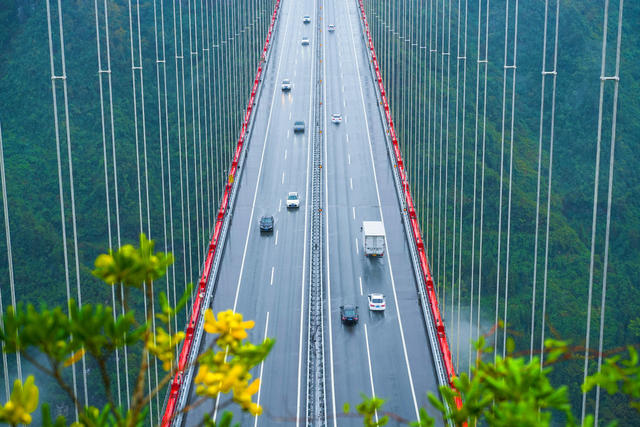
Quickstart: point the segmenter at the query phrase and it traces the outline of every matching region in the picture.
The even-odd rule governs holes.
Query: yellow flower
[[[12,393],[9,401],[2,407],[0,407],[0,422],[2,422],[14,425],[19,424],[29,424],[33,421],[30,413],[36,410],[38,403],[39,393],[38,389],[34,384],[34,376],[29,376],[23,385],[19,379],[15,381]]]
[[[246,329],[251,329],[255,326],[255,321],[243,321],[243,316],[239,313],[235,313],[231,310],[229,310],[218,313],[218,319],[216,319],[211,309],[208,309],[205,313],[205,321],[204,328],[206,332],[213,334],[220,334],[216,342],[220,347],[234,346],[247,337]]]
[[[170,370],[175,357],[175,349],[179,343],[183,340],[185,336],[184,332],[180,331],[172,336],[167,333],[163,328],[158,327],[155,335],[150,335],[147,341],[147,347],[150,353],[155,356],[163,362],[163,368],[166,372]]]

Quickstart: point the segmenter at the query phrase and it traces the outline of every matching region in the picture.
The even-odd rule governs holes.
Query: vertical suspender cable
[[[584,372],[585,380],[588,373],[589,338],[591,317],[591,304],[593,283],[597,216],[598,192],[600,164],[603,112],[604,88],[606,81],[612,80],[614,84],[614,90],[612,108],[610,157],[608,177],[606,227],[605,230],[603,274],[602,281],[598,358],[597,371],[601,371],[605,314],[607,275],[608,265],[611,211],[614,165],[614,161],[617,118],[617,109],[619,86],[619,71],[622,28],[623,0],[620,0],[618,11],[618,20],[616,49],[615,72],[614,76],[606,76],[606,63],[609,13],[609,0],[606,0],[604,13],[599,100],[594,189],[594,198],[592,224],[592,234],[590,266],[589,293]],[[599,415],[600,388],[598,385],[596,393],[594,420],[597,426]],[[581,417],[584,421],[586,402],[586,393],[583,393]]]
[[[454,312],[454,303],[455,287],[457,283],[459,289],[461,285],[459,279],[455,276],[456,263],[455,261],[456,249],[457,201],[457,185],[458,163],[458,144],[459,140],[458,136],[459,122],[459,107],[460,63],[461,59],[460,48],[460,36],[461,0],[457,1],[457,17],[456,60],[456,72],[455,120],[454,143],[454,170],[453,175],[454,179],[453,188],[453,202],[452,225],[452,237],[451,241],[452,245],[451,270],[452,296],[451,314]],[[458,322],[456,328],[456,339],[457,343],[456,350],[456,371],[459,372],[459,348],[460,326],[459,322],[460,316],[460,312],[458,307]],[[452,315],[450,332],[453,327],[453,315]]]
[[[167,80],[166,57],[166,39],[164,11],[164,0],[160,0],[161,43],[162,55],[162,73],[164,77],[163,82],[163,96],[165,136],[166,146],[167,170],[167,182],[169,210],[169,234],[168,251],[174,254],[174,233],[173,210],[172,178],[171,171],[171,154],[169,124],[168,95]],[[173,306],[175,307],[177,303],[176,288],[176,273],[175,262],[171,266],[171,277],[170,281],[172,284],[171,288],[173,296]],[[177,317],[174,317],[174,330],[177,331]],[[167,294],[167,298],[170,298],[169,288]],[[171,323],[168,327],[171,328]],[[176,72],[176,79],[178,78]]]
[[[2,135],[2,128],[0,124],[0,176],[2,188],[3,209],[5,228],[5,234],[7,249],[9,280],[11,296],[12,307],[16,307],[15,288],[12,253],[9,215],[5,173],[4,154]],[[3,363],[5,382],[5,388],[7,401],[10,397],[10,382],[8,374],[8,370],[6,353],[3,350]],[[22,370],[20,353],[16,351],[16,366],[18,379],[22,382]],[[4,312],[2,298],[0,293],[0,322],[0,326],[4,327],[3,321]]]
[[[196,245],[197,267],[199,271],[201,263],[201,251],[200,244],[201,234],[199,212],[198,171],[197,163],[198,157],[197,143],[199,139],[200,121],[199,88],[198,76],[194,74],[194,56],[196,56],[196,73],[198,73],[197,56],[197,33],[196,36],[196,49],[194,52],[192,21],[191,0],[187,0],[187,4],[189,43],[189,55],[191,98],[191,113],[193,156],[193,165],[194,201],[196,229],[195,235]],[[188,152],[187,147],[185,144],[185,157],[187,176],[191,173],[189,171]],[[189,201],[189,181],[187,178],[187,193],[188,213],[190,204]],[[198,134],[196,134],[196,113],[198,117]],[[194,250],[190,244],[189,249],[190,253]],[[197,98],[197,110],[196,107],[196,96]],[[190,218],[188,223],[192,224]],[[194,89],[194,79],[196,86]]]
[[[619,75],[621,48],[622,22],[623,10],[623,0],[620,0],[618,14],[618,23],[616,49],[616,57],[615,74],[612,78],[604,75],[605,68],[606,44],[606,29],[603,38],[603,53],[601,82],[608,80],[613,80],[614,84],[614,92],[613,99],[611,125],[610,158],[608,176],[607,205],[604,258],[601,299],[599,341],[597,373],[601,371],[603,348],[603,341],[605,318],[605,310],[607,283],[607,276],[609,253],[609,245],[613,184],[615,144],[617,119],[617,107],[619,87]],[[600,397],[600,386],[596,386],[596,402],[594,419],[595,419],[594,425],[598,425]],[[605,14],[608,14],[608,8],[609,2],[607,0]],[[607,27],[607,19],[603,25]]]
[[[481,62],[480,58],[481,50],[481,27],[482,5],[482,0],[478,0],[477,46],[476,69],[475,113],[474,149],[473,180],[473,196],[472,219],[472,232],[471,255],[471,273],[470,284],[471,294],[474,295],[475,264],[476,232],[476,216],[477,210],[476,206],[477,194],[477,161],[478,139],[479,100],[480,98],[480,66]],[[480,325],[479,324],[479,311],[478,314],[478,321],[476,339],[479,338]],[[473,329],[473,319],[470,317],[470,329]],[[478,301],[478,312],[480,307],[480,301]]]
[[[50,0],[46,0],[49,51],[50,55],[50,66],[52,85],[52,92],[54,115],[54,123],[56,139],[56,149],[58,169],[58,177],[63,245],[63,250],[65,269],[65,276],[67,299],[67,303],[70,303],[71,295],[70,286],[68,253],[66,227],[66,218],[65,214],[61,148],[56,87],[56,80],[62,80],[64,90],[66,96],[66,70],[64,66],[64,43],[62,27],[60,3],[58,0],[58,16],[60,31],[60,45],[62,56],[63,74],[59,77],[55,73],[52,26]],[[65,103],[65,124],[67,132],[67,145],[70,141],[68,111],[68,104]],[[72,364],[72,371],[73,392],[77,397],[77,384],[75,364]],[[76,421],[78,418],[78,411],[76,406],[74,406]],[[83,369],[83,373],[87,371]]]
[[[181,76],[182,74],[181,84],[182,105],[184,136],[183,152],[184,158],[184,180],[186,181],[184,194],[186,199],[187,214],[185,227],[187,232],[187,248],[185,254],[185,258],[188,251],[188,271],[187,280],[185,280],[185,284],[193,281],[193,266],[191,230],[192,226],[191,218],[190,197],[189,174],[188,147],[187,111],[185,80],[186,76],[184,68],[184,58],[183,21],[182,2],[179,0],[180,45],[181,59]],[[185,311],[185,315],[188,321],[188,312]],[[183,241],[183,250],[185,245]],[[181,173],[182,176],[182,168]]]
[[[533,276],[532,285],[532,308],[530,346],[530,360],[533,356],[535,329],[536,295],[537,280],[538,258],[539,226],[540,198],[541,190],[542,156],[542,148],[544,124],[545,88],[546,76],[556,72],[548,72],[546,69],[548,18],[549,0],[545,0],[545,12],[543,34],[542,65],[541,78],[541,101],[540,106],[539,129],[538,164],[537,184],[536,207],[536,220],[534,240]],[[555,1],[559,4],[559,0]]]
[[[486,132],[486,120],[487,98],[488,57],[489,33],[490,1],[486,0],[485,42],[484,67],[483,109],[482,142],[481,178],[480,218],[479,243],[478,270],[478,301],[477,320],[478,335],[479,337],[481,308],[480,310],[482,281],[483,253],[483,231],[484,209],[484,190],[485,176]]]
[[[447,56],[447,73],[446,96],[446,111],[445,115],[446,119],[445,130],[445,173],[444,196],[444,201],[443,238],[442,267],[443,283],[446,284],[447,270],[447,221],[448,199],[449,154],[449,126],[450,104],[450,64],[451,42],[451,14],[452,4],[449,3],[447,18],[447,46],[445,51],[443,41],[443,57]],[[450,331],[453,327],[453,307],[455,284],[452,276],[450,277],[452,300]],[[446,306],[446,300],[443,299],[442,306]],[[445,8],[443,1],[443,15]],[[443,66],[443,74],[444,72],[444,64]]]
[[[175,64],[176,86],[176,114],[178,137],[178,142],[179,146],[178,151],[179,156],[178,161],[179,165],[180,185],[180,203],[181,215],[182,247],[183,269],[183,284],[185,287],[188,282],[187,275],[187,254],[185,245],[186,239],[184,207],[184,188],[183,175],[182,148],[181,106],[181,94],[180,90],[181,82],[184,78],[183,68],[183,53],[182,34],[181,15],[180,18],[180,44],[178,44],[177,31],[178,33],[178,21],[176,18],[176,0],[172,0],[172,4],[175,54],[174,56]],[[188,310],[185,310],[185,318],[188,322]],[[180,60],[182,67],[178,67],[178,60]],[[177,319],[176,321],[176,331],[177,329]]]
[[[429,137],[431,142],[430,147],[432,147],[431,162],[431,170],[430,181],[431,185],[430,192],[430,211],[431,215],[430,238],[430,258],[432,262],[435,257],[435,219],[436,207],[435,203],[436,159],[437,112],[438,108],[437,98],[438,80],[438,0],[434,0],[435,5],[434,20],[434,47],[433,51],[434,55],[433,68],[433,83],[432,112],[433,121],[432,128],[433,132]],[[435,279],[437,287],[437,295],[440,295],[440,281],[436,274]],[[429,120],[432,120],[430,115]],[[434,268],[431,272],[434,273]]]
[[[110,68],[103,70],[102,66],[100,34],[99,25],[99,18],[98,1],[94,0],[97,54],[100,101],[101,122],[103,153],[104,171],[105,193],[108,238],[109,250],[113,249],[112,234],[109,181],[107,154],[106,127],[104,103],[103,74],[107,74],[110,80]],[[116,347],[115,352],[116,375],[118,394],[118,404],[122,406],[120,367],[119,351]],[[114,322],[117,317],[115,291],[116,287],[112,286],[111,291]],[[108,24],[108,12],[105,7],[105,28]],[[108,32],[107,28],[104,29]]]
[[[513,72],[512,80],[511,107],[510,142],[509,167],[509,176],[508,181],[509,185],[508,196],[507,219],[507,237],[506,246],[505,269],[505,297],[504,320],[505,326],[503,338],[503,357],[505,357],[507,329],[509,276],[510,258],[511,217],[513,178],[513,156],[514,134],[515,102],[516,77],[517,65],[518,22],[519,10],[519,0],[515,0],[514,33],[513,62],[512,68]]]
[[[513,57],[513,65],[508,65],[509,37],[509,1],[507,0],[505,8],[505,28],[503,74],[502,109],[501,130],[500,176],[499,183],[499,200],[496,267],[496,291],[495,314],[495,324],[498,324],[500,286],[501,274],[500,276],[501,258],[502,226],[504,166],[505,119],[506,110],[507,88],[507,70],[512,70],[512,83],[510,144],[509,199],[508,230],[510,230],[510,220],[512,164],[511,164],[513,149],[513,127],[515,92],[516,56],[517,42],[517,26],[518,0],[516,0],[515,9],[515,16]],[[505,292],[504,323],[502,357],[505,357],[506,351],[507,322],[508,304],[508,266],[509,258],[507,249],[507,253],[505,265]],[[498,330],[494,337],[494,359],[497,353]],[[507,248],[509,247],[510,234],[507,230]]]
[[[458,250],[458,313],[460,313],[461,297],[462,273],[462,252],[463,230],[464,185],[464,167],[465,145],[466,115],[466,70],[467,60],[468,0],[465,0],[464,21],[464,43],[462,56],[457,59],[462,61],[463,75],[463,80],[461,126],[461,135],[460,139],[461,143],[460,158],[461,159],[460,174],[459,227],[458,235],[459,239]],[[469,316],[470,328],[469,338],[472,336],[471,329],[473,322],[473,286],[471,286],[470,293],[470,314]],[[471,339],[469,339],[469,359],[468,367],[470,375],[471,369],[471,364],[472,346]],[[459,348],[460,334],[458,334],[456,347]],[[460,314],[458,316],[458,330],[460,330]]]
[[[558,37],[559,21],[559,1],[557,1],[556,6],[555,39],[554,37],[554,59],[552,75],[552,102],[551,111],[550,134],[549,156],[547,201],[545,249],[544,265],[543,284],[543,295],[541,321],[541,340],[540,347],[541,351],[540,366],[543,366],[544,358],[544,346],[546,314],[546,300],[547,288],[549,249],[549,239],[550,227],[552,171],[553,159],[554,135],[555,110],[556,92],[557,64]]]
[[[206,184],[206,227],[204,227],[204,218],[203,221],[203,237],[205,244],[205,252],[206,250],[206,243],[209,233],[212,229],[211,222],[211,208],[212,204],[211,193],[210,158],[209,154],[211,113],[210,112],[210,96],[207,98],[207,92],[210,87],[208,71],[209,71],[209,59],[208,6],[208,2],[204,2],[200,0],[200,21],[202,62],[203,76],[203,97],[204,115],[203,119],[204,135],[204,152],[201,152],[201,163],[204,156],[204,162],[205,172],[202,173],[204,182],[202,183],[203,190]],[[205,198],[203,195],[201,203],[205,204]],[[203,218],[205,216],[203,207]]]
[[[161,186],[162,208],[162,223],[163,233],[164,251],[168,253],[167,242],[167,218],[166,205],[164,151],[163,118],[161,86],[161,73],[162,75],[162,81],[166,80],[166,74],[162,73],[160,65],[165,61],[164,52],[161,59],[158,42],[157,0],[153,0],[154,28],[154,38],[156,73],[156,91],[157,99],[158,129],[158,140],[160,152],[160,168]],[[169,266],[165,270],[166,290],[168,299],[170,296]],[[154,358],[154,372],[155,386],[159,384],[157,358]],[[156,393],[156,411],[157,419],[160,419],[160,393]],[[152,325],[154,333],[156,329],[155,320],[155,315],[152,321]],[[154,299],[152,299],[152,307],[154,307]],[[154,345],[155,343],[155,334],[154,336]],[[155,307],[153,311],[155,314]],[[170,324],[169,331],[171,331]]]

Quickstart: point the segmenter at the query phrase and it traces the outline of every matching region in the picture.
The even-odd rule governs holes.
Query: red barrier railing
[[[170,384],[170,391],[161,425],[164,427],[168,427],[175,416],[176,407],[185,371],[191,351],[194,350],[193,345],[194,329],[201,314],[206,285],[210,278],[213,261],[218,247],[225,215],[229,205],[231,192],[236,181],[236,176],[238,169],[238,163],[243,150],[246,134],[253,110],[256,94],[261,80],[264,63],[271,39],[281,0],[276,0],[275,6],[255,78],[247,108],[245,114],[224,192],[218,212],[213,234],[210,242],[206,259],[195,297],[190,318],[185,330],[185,337],[178,360],[178,365],[176,373]]]
[[[388,99],[385,91],[375,50],[362,0],[358,0],[361,15],[366,33],[367,45],[370,52],[378,86],[393,148],[394,155],[404,197],[406,201],[411,229],[418,253],[419,262],[425,283],[428,300],[436,330],[439,345],[450,387],[454,388],[452,379],[455,375],[451,354],[438,304],[437,298],[434,288],[433,280],[428,263],[413,200],[411,194],[409,184],[390,111]],[[458,397],[455,404],[460,408],[462,404],[462,400]]]

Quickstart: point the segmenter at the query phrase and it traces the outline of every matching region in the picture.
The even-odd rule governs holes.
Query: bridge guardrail
[[[179,356],[177,370],[172,380],[168,391],[164,413],[161,423],[162,427],[167,427],[173,424],[182,425],[182,409],[189,394],[193,371],[199,348],[202,335],[204,319],[204,311],[210,304],[215,289],[217,272],[224,247],[227,233],[231,218],[230,214],[235,202],[239,180],[243,170],[242,166],[246,157],[247,137],[254,124],[252,117],[254,107],[257,103],[262,87],[261,82],[268,65],[268,58],[272,44],[272,37],[277,21],[281,0],[276,0],[273,14],[252,88],[249,102],[247,106],[225,189],[217,215],[208,250],[195,296],[191,315],[185,329],[185,336]]]
[[[360,23],[362,30],[362,36],[366,44],[369,61],[369,67],[375,82],[379,110],[385,131],[385,140],[390,161],[392,166],[397,195],[401,206],[403,221],[409,242],[415,273],[418,280],[418,289],[426,325],[433,352],[434,362],[440,385],[445,385],[453,388],[452,379],[455,375],[449,345],[447,341],[444,323],[441,316],[428,261],[426,255],[419,225],[401,152],[399,147],[379,66],[364,7],[363,0],[356,0],[360,13]],[[456,404],[458,408],[462,405],[461,399],[456,397]]]

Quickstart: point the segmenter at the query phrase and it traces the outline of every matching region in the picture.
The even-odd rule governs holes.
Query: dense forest
[[[414,193],[454,355],[462,371],[468,367],[465,337],[476,337],[477,313],[481,312],[480,330],[496,340],[498,355],[503,351],[503,331],[496,322],[507,320],[507,335],[515,338],[519,354],[540,353],[544,301],[544,337],[568,340],[574,348],[574,358],[556,365],[552,378],[556,384],[569,384],[575,413],[580,415],[589,282],[604,12],[604,1],[550,2],[545,16],[545,1],[519,2],[517,48],[514,52],[516,1],[404,2],[391,3],[365,0],[364,2]],[[640,34],[637,27],[640,17],[638,2],[625,2],[622,25],[619,90],[607,280],[603,350],[608,354],[639,343],[640,273],[639,243],[640,189],[637,167],[640,161],[637,145],[640,140],[640,103],[637,96],[640,83]],[[593,283],[589,373],[596,369],[601,310],[614,81],[608,80],[604,86],[600,164]],[[624,398],[602,397],[601,414],[603,420],[620,419],[624,425],[638,422]],[[610,3],[605,77],[614,75],[619,2]],[[511,193],[509,264],[506,260],[509,189]],[[551,176],[549,238],[546,242],[548,179]],[[536,251],[536,201],[539,195],[537,265],[533,262]],[[595,394],[587,395],[587,411],[593,411]],[[513,177],[509,180],[511,140],[513,144]],[[551,128],[554,85],[555,89],[555,127]],[[462,322],[456,321],[460,294]],[[535,313],[533,339],[531,335],[532,309]],[[511,100],[515,74],[515,105]],[[508,312],[504,308],[508,283]],[[554,79],[554,53],[558,52]],[[548,242],[548,265],[544,259]],[[455,337],[461,332],[462,345]],[[540,185],[538,179],[540,145]]]
[[[60,12],[56,2],[50,2],[51,31],[48,26],[46,1],[10,0],[0,6],[0,119],[5,165],[16,302],[65,306],[68,297],[87,303],[111,304],[120,299],[119,289],[106,287],[91,275],[95,258],[107,248],[136,242],[141,231],[156,240],[156,250],[173,252],[177,259],[166,279],[156,285],[155,292],[165,291],[173,303],[183,292],[185,283],[197,282],[215,216],[255,75],[275,2],[271,0],[222,1],[218,2],[154,1],[63,2]],[[12,304],[5,233],[2,226],[0,272],[1,295],[4,306]],[[56,389],[41,386],[41,399],[51,401],[54,412],[65,414],[71,407]],[[56,91],[60,146],[56,145],[52,82]],[[63,69],[58,11],[62,19],[65,61]],[[97,382],[98,371],[89,366],[89,389]],[[68,100],[69,147],[66,136],[65,96]],[[63,252],[63,211],[68,253]],[[142,314],[143,300],[129,301]],[[153,401],[150,410],[156,413],[163,402]],[[49,34],[50,30],[54,72],[50,63]],[[133,350],[127,363],[137,366]],[[73,169],[73,195],[71,191],[70,165]],[[126,370],[121,354],[120,370]],[[83,383],[77,379],[81,396]],[[177,323],[184,325],[184,316]]]
[[[69,108],[69,121],[78,249],[74,245],[62,79],[55,80],[61,140],[60,172],[58,168],[46,4],[32,0],[7,0],[0,9],[0,120],[6,172],[16,301],[54,305],[65,304],[68,286],[71,297],[87,302],[110,304],[114,295],[90,275],[93,259],[107,247],[133,241],[142,230],[158,242],[157,250],[171,250],[178,259],[162,287],[173,298],[187,282],[196,281],[214,214],[273,6],[270,0],[203,2],[142,0],[131,18],[126,0],[107,1],[109,23],[106,27],[104,5],[97,3],[98,41],[94,2],[62,1]],[[546,75],[546,92],[541,96],[545,10],[543,1],[520,2],[513,144],[513,178],[508,182],[508,153],[503,172],[501,251],[498,257],[498,225],[500,214],[501,140],[509,150],[511,95],[507,92],[507,126],[503,135],[502,118],[505,28],[508,28],[508,64],[513,62],[514,1],[510,3],[509,27],[505,26],[505,0],[486,2],[365,1],[413,187],[450,335],[460,330],[453,317],[460,291],[464,319],[473,303],[472,328],[481,295],[482,331],[492,331],[495,315],[496,287],[500,284],[498,318],[503,319],[505,298],[507,191],[512,189],[507,330],[522,354],[529,354],[534,268],[537,273],[534,348],[540,349],[543,290],[547,190],[550,158],[553,154],[544,336],[570,340],[576,357],[557,365],[552,377],[556,384],[569,384],[575,411],[579,415],[589,278],[602,41],[603,5],[601,1],[560,1],[553,153],[550,147],[551,77]],[[603,349],[610,352],[640,341],[640,181],[639,177],[640,105],[640,3],[627,1],[624,13]],[[613,85],[605,85],[590,348],[598,348]],[[635,419],[624,398],[602,398],[602,420],[618,419],[630,425]],[[62,75],[57,5],[51,1],[52,33],[55,75]],[[608,75],[614,70],[617,2],[612,2],[609,23]],[[534,261],[539,140],[543,140],[537,266]],[[6,255],[0,258],[0,287],[3,306],[13,303]],[[555,2],[549,3],[546,64],[552,70]],[[479,238],[481,164],[475,160],[475,142],[484,161],[483,238]],[[43,395],[60,414],[68,410],[53,388],[40,387]],[[66,274],[62,240],[60,190],[63,194],[69,268]],[[453,352],[461,355],[459,369],[466,369],[465,354],[451,338]],[[465,112],[462,116],[462,74],[466,66]],[[467,52],[457,31],[467,23]],[[487,45],[486,86],[484,65],[476,63]],[[462,196],[462,223],[453,221]],[[415,41],[419,54],[407,51],[406,40]],[[113,103],[109,103],[107,74],[112,82]],[[540,133],[540,99],[546,105]],[[3,227],[0,252],[8,253]],[[461,276],[451,271],[461,258]],[[479,105],[480,124],[476,132],[476,106]],[[117,162],[117,213],[114,158]],[[461,253],[451,244],[462,240]],[[468,20],[461,7],[468,2]],[[466,130],[462,152],[462,121]],[[471,243],[475,217],[475,248]],[[508,91],[514,77],[507,73]],[[597,363],[592,352],[591,373]]]

